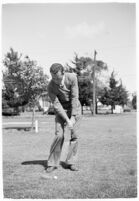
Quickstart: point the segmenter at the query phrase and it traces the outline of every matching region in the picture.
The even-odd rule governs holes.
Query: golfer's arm
[[[50,98],[52,103],[53,103],[54,108],[57,114],[59,114],[62,118],[66,120],[67,123],[69,121],[69,119],[64,109],[63,108],[63,107],[59,101],[56,95],[54,94],[52,89],[48,89],[48,94]]]
[[[72,80],[71,91],[71,97],[72,111],[72,116],[76,116],[77,115],[77,111],[79,106],[79,102],[78,97],[79,99],[78,83],[77,78],[75,75]]]

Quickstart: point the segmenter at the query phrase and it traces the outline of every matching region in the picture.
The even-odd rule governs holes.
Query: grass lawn
[[[79,154],[78,165],[80,170],[77,172],[72,172],[69,170],[63,169],[60,165],[59,169],[52,173],[53,176],[56,175],[58,179],[46,179],[42,178],[42,175],[46,175],[45,170],[45,165],[47,162],[50,146],[54,136],[54,116],[47,116],[39,117],[39,133],[35,133],[34,131],[20,131],[13,129],[8,129],[10,130],[3,129],[3,186],[4,198],[21,199],[19,198],[53,199],[57,198],[62,199],[102,198],[132,198],[137,197],[137,147],[136,124],[136,113],[129,113],[110,115],[98,115],[94,117],[89,114],[84,115],[82,121],[79,134]],[[9,118],[11,119],[5,118],[2,122],[15,121],[29,121],[28,117],[20,117]]]

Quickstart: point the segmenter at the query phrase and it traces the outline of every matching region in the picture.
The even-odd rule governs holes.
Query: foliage
[[[90,105],[90,101],[92,98],[93,94],[92,89],[92,85],[90,81],[87,77],[83,76],[79,76],[78,78],[79,86],[79,99],[81,103],[82,106],[85,105],[87,106]]]
[[[137,109],[137,95],[135,94],[133,94],[132,103],[133,109]]]
[[[122,83],[118,84],[118,82],[115,78],[114,71],[113,73],[112,71],[111,76],[109,80],[109,88],[105,87],[102,91],[101,93],[101,97],[99,99],[100,102],[105,105],[111,105],[112,112],[113,114],[113,110],[115,107],[115,105],[122,105],[127,104],[128,98],[128,93],[124,87],[123,87]]]
[[[84,73],[88,74],[88,77],[93,71],[93,70],[95,63],[93,59],[89,57],[78,57],[78,56],[75,52],[75,56],[73,61],[72,62],[75,66],[75,71],[77,74],[78,75],[82,75],[80,74]],[[96,66],[95,70],[97,74],[98,73],[102,71],[103,70],[107,70],[107,66],[104,62],[100,60],[96,60]]]
[[[5,71],[3,73],[3,79],[5,90],[4,89],[5,93],[4,96],[9,106],[14,107],[22,106],[28,103],[29,103],[33,104],[36,100],[37,97],[44,91],[46,91],[48,80],[48,76],[43,74],[43,69],[37,65],[37,63],[29,58],[28,56],[24,57],[25,58],[21,60],[22,55],[19,56],[18,52],[15,52],[11,47],[10,51],[6,54],[3,62],[5,67],[6,67]]]
[[[93,94],[93,85],[92,81],[93,73],[93,69],[95,64],[93,59],[89,57],[78,57],[78,56],[75,52],[75,56],[72,62],[75,66],[75,68],[73,68],[68,64],[66,64],[66,71],[76,73],[78,78],[79,92],[79,97],[82,107],[84,104],[88,106],[92,102]],[[96,76],[95,81],[97,82],[96,91],[96,95],[100,95],[101,91],[99,90],[101,89],[105,86],[99,78],[102,71],[103,70],[107,70],[107,66],[103,61],[99,60],[97,60],[96,63],[96,67],[95,71],[96,75],[99,75],[98,77]]]

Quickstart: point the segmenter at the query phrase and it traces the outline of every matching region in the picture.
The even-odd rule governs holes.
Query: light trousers
[[[60,160],[68,164],[72,165],[76,163],[77,159],[78,141],[78,137],[77,133],[79,129],[81,118],[81,114],[75,117],[75,123],[73,128],[71,131],[67,126],[65,120],[64,120],[58,115],[56,115],[55,120],[55,137],[53,141],[50,149],[50,153],[48,159],[48,166],[53,166],[58,167],[60,162]],[[67,115],[70,117],[70,114]]]

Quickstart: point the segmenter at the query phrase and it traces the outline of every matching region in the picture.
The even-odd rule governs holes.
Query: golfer
[[[48,93],[55,110],[55,137],[52,143],[50,150],[50,154],[48,158],[48,166],[46,171],[49,173],[58,168],[60,162],[60,158],[64,141],[64,139],[69,129],[70,131],[70,137],[69,142],[67,145],[67,151],[64,163],[65,163],[67,168],[73,171],[77,171],[78,169],[76,164],[75,163],[77,159],[77,151],[78,141],[77,132],[79,125],[79,121],[81,118],[81,106],[78,97],[79,95],[77,78],[75,74],[74,73],[70,73],[64,72],[64,68],[61,64],[57,63],[55,63],[50,67],[50,71],[52,78],[48,86]]]

